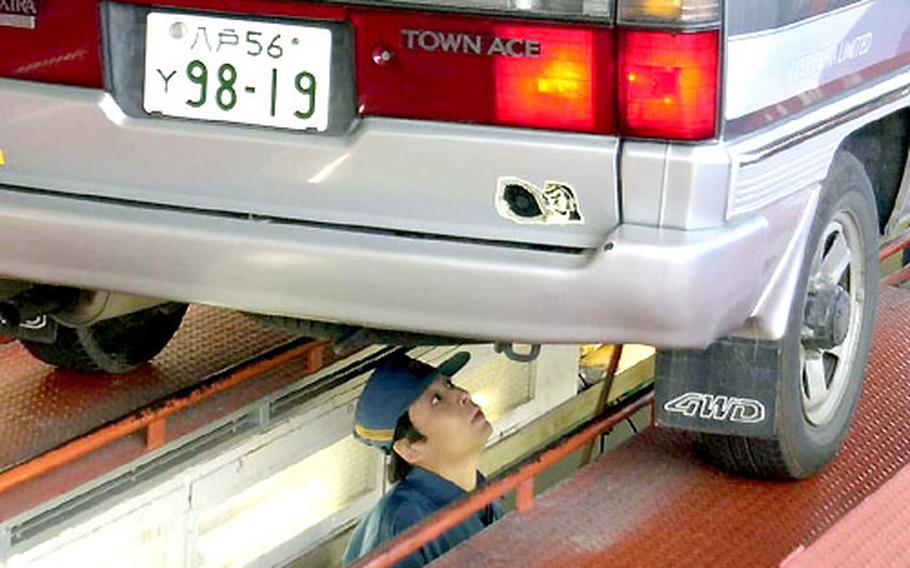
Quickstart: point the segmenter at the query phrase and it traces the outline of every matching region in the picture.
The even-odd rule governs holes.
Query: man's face
[[[486,442],[492,432],[492,427],[480,408],[471,400],[468,392],[454,385],[448,377],[440,375],[408,409],[411,421],[418,431],[425,436],[426,440],[415,444],[423,455],[424,461],[432,460],[436,462],[456,461],[483,451]]]

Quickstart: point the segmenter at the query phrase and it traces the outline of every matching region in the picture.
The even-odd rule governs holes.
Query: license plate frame
[[[149,11],[144,19],[146,25],[142,96],[143,109],[147,114],[209,122],[218,122],[324,133],[331,128],[333,85],[333,57],[335,49],[332,31],[326,27],[302,22],[273,22],[250,18],[200,15],[180,12]]]

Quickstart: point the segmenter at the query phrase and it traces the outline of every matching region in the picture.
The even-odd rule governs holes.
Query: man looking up
[[[436,368],[403,355],[392,358],[377,368],[368,380],[356,407],[354,434],[358,439],[391,455],[389,478],[395,485],[360,522],[350,540],[343,560],[346,567],[385,542],[471,491],[484,479],[477,469],[485,444],[492,432],[492,426],[465,390],[454,385],[450,379],[469,361],[469,354],[461,351]],[[493,503],[400,562],[397,566],[411,568],[421,567],[502,517],[503,511],[499,503]]]

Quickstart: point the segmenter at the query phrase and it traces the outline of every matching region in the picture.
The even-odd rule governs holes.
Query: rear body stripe
[[[846,94],[866,88],[870,83],[910,66],[910,13],[904,0],[879,0],[874,3],[860,3],[849,9],[771,33],[729,39],[727,55],[727,75],[724,95],[727,138],[760,129]]]

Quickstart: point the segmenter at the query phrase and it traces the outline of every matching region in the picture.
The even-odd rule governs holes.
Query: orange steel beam
[[[879,256],[880,260],[883,260],[888,257],[909,247],[910,247],[910,228],[881,246]]]
[[[463,500],[448,507],[418,524],[355,564],[354,568],[388,568],[410,555],[426,543],[435,539],[503,495],[522,486],[519,496],[524,506],[528,505],[528,493],[533,491],[533,486],[526,484],[552,465],[561,461],[583,446],[641,409],[652,404],[654,397],[653,387],[649,386],[618,407],[595,419],[576,433],[568,436],[549,449],[532,458],[514,472],[471,493]]]
[[[147,436],[146,449],[149,451],[156,449],[164,445],[167,439],[167,420],[165,416],[149,423],[147,426]]]
[[[883,245],[880,249],[879,258],[883,260],[910,247],[910,228]],[[910,280],[910,264],[881,280],[881,284],[887,286],[897,286],[909,280]]]
[[[523,481],[519,484],[516,490],[516,510],[520,513],[530,511],[534,506],[534,478]]]
[[[308,373],[317,370],[323,359],[323,352],[332,342],[326,341],[298,340],[277,347],[259,356],[237,369],[231,369],[191,388],[155,402],[122,419],[101,427],[90,433],[49,451],[31,460],[0,473],[0,493],[41,476],[56,468],[82,457],[106,445],[145,428],[151,427],[148,436],[147,449],[164,443],[165,429],[164,421],[167,417],[242,383],[275,369],[288,362],[306,356]]]
[[[909,280],[910,280],[910,264],[889,275],[881,281],[882,285],[889,286],[897,286]]]

